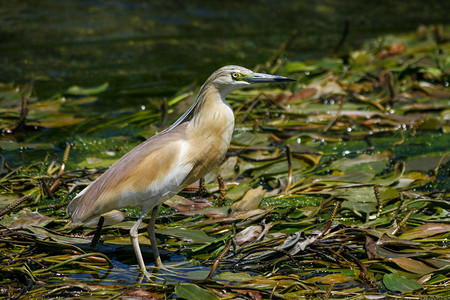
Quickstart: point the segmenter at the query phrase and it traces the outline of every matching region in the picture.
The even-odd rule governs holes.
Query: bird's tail
[[[71,215],[72,225],[78,225],[83,224],[87,227],[95,227],[98,223],[99,219],[103,216],[105,218],[103,224],[105,226],[112,225],[120,222],[125,219],[125,214],[118,210],[114,210],[104,213],[91,215],[89,210],[85,208],[89,208],[83,203],[85,198],[83,196],[87,189],[85,189],[72,200],[69,204],[67,208],[67,213]]]
[[[71,201],[67,207],[66,211],[71,217],[72,223],[75,225],[79,225],[85,222],[90,217],[87,213],[86,209],[86,205],[83,205],[84,200],[83,196],[88,189],[89,188],[86,188],[81,192]]]

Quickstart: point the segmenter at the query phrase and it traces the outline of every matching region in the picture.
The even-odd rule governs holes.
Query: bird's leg
[[[155,270],[163,270],[168,273],[175,274],[179,277],[179,273],[168,268],[163,264],[158,251],[155,233],[155,223],[158,213],[161,204],[153,208],[150,221],[149,222],[147,229],[149,238],[151,243],[153,253],[154,253],[155,266]]]
[[[103,226],[105,219],[104,215],[103,217],[102,215],[99,219],[97,226],[96,231],[93,238],[91,242],[91,248],[95,248],[100,239]]]
[[[226,190],[223,178],[222,177],[219,173],[217,176],[217,178],[219,186],[220,196],[217,202],[218,206],[223,206],[225,202],[226,198]]]
[[[198,192],[199,196],[204,197],[206,194],[207,196],[208,191],[207,191],[204,177],[202,177],[201,179],[200,177],[199,184],[199,188]]]
[[[158,212],[161,205],[161,204],[153,208],[150,221],[147,227],[147,229],[153,253],[154,254],[155,264],[156,267],[159,268],[163,267],[163,264],[161,260],[157,246],[156,238],[155,233],[155,223]]]
[[[139,267],[142,273],[146,274],[147,272],[146,268],[141,252],[138,239],[138,229],[142,221],[143,216],[141,215],[133,227],[131,228],[130,233],[131,240],[135,253],[136,257],[138,261]]]

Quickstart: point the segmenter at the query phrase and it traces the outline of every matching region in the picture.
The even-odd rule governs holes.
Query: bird
[[[214,169],[222,162],[230,145],[235,123],[233,111],[225,98],[230,92],[256,84],[271,82],[289,82],[295,80],[287,77],[254,72],[241,66],[229,65],[220,68],[211,74],[201,87],[195,100],[185,113],[169,127],[146,140],[119,159],[105,172],[77,195],[68,205],[67,213],[71,215],[71,221],[74,225],[91,224],[110,212],[123,208],[140,208],[141,212],[136,222],[130,230],[130,236],[140,271],[144,274],[148,274],[141,252],[138,240],[138,229],[144,218],[151,210],[151,215],[147,229],[153,253],[156,268],[164,267],[158,251],[155,233],[155,222],[160,206],[187,186],[195,182]]]

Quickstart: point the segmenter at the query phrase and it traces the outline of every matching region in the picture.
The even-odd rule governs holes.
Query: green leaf
[[[386,274],[383,278],[383,282],[386,288],[391,291],[405,293],[413,291],[422,288],[422,285],[417,282],[414,280],[407,279],[402,276],[397,275],[393,274]]]
[[[200,230],[191,230],[180,228],[158,228],[157,230],[156,228],[156,233],[161,234],[178,237],[179,238],[192,241],[192,242],[201,243],[209,243],[215,240],[211,237],[207,235],[204,231]]]
[[[215,279],[224,281],[237,282],[247,282],[252,280],[253,278],[250,274],[243,272],[236,273],[232,272],[223,272],[214,277],[216,278]]]
[[[216,300],[217,299],[221,299],[213,293],[205,289],[201,288],[196,285],[192,284],[180,284],[175,287],[175,293],[176,293],[178,297],[190,300],[190,299],[194,300],[201,299],[205,300],[212,299]]]
[[[403,174],[405,170],[405,164],[403,161],[399,161],[394,167],[394,171],[391,173],[384,176],[382,176],[375,178],[372,182],[378,184],[382,186],[387,186],[399,180]]]
[[[69,94],[76,95],[91,95],[100,93],[106,91],[109,86],[110,85],[106,82],[98,86],[90,87],[81,87],[76,85],[74,86],[69,87],[66,92]]]
[[[6,151],[13,151],[21,149],[26,149],[45,150],[50,150],[54,148],[54,145],[50,143],[20,143],[10,140],[3,140],[1,141],[0,142],[0,149],[2,149]]]
[[[355,187],[350,189],[343,194],[338,196],[347,200],[342,204],[342,208],[348,208],[359,212],[370,213],[376,210],[378,204],[373,187]],[[385,201],[388,200],[393,199],[398,196],[399,192],[391,188],[381,187],[379,190],[381,199]]]
[[[337,169],[341,171],[346,172],[359,171],[363,169],[374,170],[378,173],[387,167],[389,158],[393,155],[391,151],[387,151],[385,152],[371,155],[363,154],[356,158],[351,159],[349,158],[343,158],[331,164],[330,169]]]

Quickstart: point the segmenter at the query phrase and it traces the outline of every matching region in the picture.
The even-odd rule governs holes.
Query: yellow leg
[[[138,229],[142,221],[142,215],[141,215],[133,227],[131,228],[130,233],[131,240],[140,269],[143,274],[147,273],[146,267],[142,256],[139,244],[138,237]]]
[[[163,270],[168,273],[175,274],[179,277],[179,273],[172,270],[168,268],[163,264],[158,251],[155,233],[155,223],[159,209],[161,205],[157,205],[159,206],[154,207],[152,211],[151,218],[147,228],[148,233],[154,255],[155,264],[155,268],[154,272],[161,270]]]
[[[153,252],[155,261],[155,266],[158,268],[162,268],[163,264],[161,260],[157,246],[156,238],[155,233],[155,222],[159,209],[161,205],[157,205],[159,206],[154,207],[152,211],[151,218],[149,223],[147,229]]]

